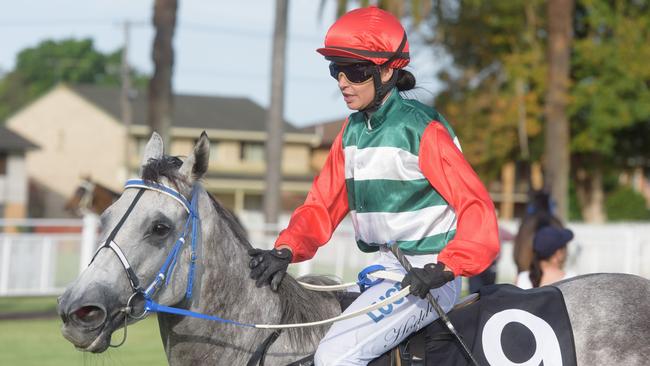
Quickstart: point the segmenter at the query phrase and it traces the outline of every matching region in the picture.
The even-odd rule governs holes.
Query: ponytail
[[[529,271],[529,277],[532,284],[533,288],[536,288],[540,286],[541,280],[543,273],[543,272],[540,265],[540,259],[537,253],[534,253],[533,259],[530,266]]]
[[[416,81],[415,76],[410,72],[406,70],[402,69],[396,69],[397,73],[398,73],[397,77],[396,86],[399,91],[405,91],[413,89],[415,87]]]

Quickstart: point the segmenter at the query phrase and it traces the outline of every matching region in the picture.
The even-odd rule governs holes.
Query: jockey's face
[[[564,247],[559,249],[555,252],[553,256],[555,260],[555,263],[557,263],[558,268],[562,269],[563,268],[567,258],[567,248],[566,246]]]
[[[338,85],[347,106],[350,110],[363,110],[371,104],[375,96],[373,77],[358,83],[352,82],[347,78],[345,73],[341,72],[337,74]],[[392,76],[393,70],[389,68],[381,68],[380,76],[381,75],[382,83],[387,82],[390,78]],[[346,65],[342,64],[340,65],[343,67]]]

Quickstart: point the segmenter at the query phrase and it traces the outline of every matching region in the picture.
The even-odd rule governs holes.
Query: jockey
[[[315,181],[303,205],[295,210],[286,229],[281,232],[272,250],[251,249],[251,275],[259,286],[269,283],[276,291],[289,264],[311,259],[319,247],[328,242],[339,223],[349,212],[355,229],[357,246],[364,252],[377,252],[375,263],[405,275],[401,284],[386,280],[364,291],[345,312],[350,312],[367,306],[408,285],[413,295],[373,312],[333,324],[321,342],[315,356],[315,365],[363,365],[394,347],[409,335],[435,320],[438,316],[425,298],[430,291],[445,311],[449,311],[458,299],[461,288],[461,276],[476,276],[490,265],[499,251],[498,228],[493,204],[484,186],[462,154],[458,141],[449,123],[435,109],[413,100],[403,99],[399,92],[415,87],[415,76],[403,69],[409,62],[409,45],[404,28],[393,15],[376,7],[367,7],[348,12],[332,25],[325,38],[325,47],[316,50],[330,61],[330,74],[337,82],[347,107],[355,112],[350,115],[333,143],[325,164]],[[413,268],[408,274],[385,245],[393,242],[405,253]]]

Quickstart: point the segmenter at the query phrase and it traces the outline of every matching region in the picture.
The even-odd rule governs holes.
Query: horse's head
[[[72,196],[66,201],[65,210],[79,216],[89,213],[100,214],[114,202],[119,197],[119,193],[115,192],[104,186],[95,182],[89,177],[84,177]]]
[[[550,193],[544,190],[535,190],[530,193],[529,197],[528,208],[527,210],[529,214],[536,214],[540,213],[547,214],[553,214],[553,208],[552,199]]]
[[[144,293],[154,295],[159,303],[168,305],[177,304],[185,298],[188,283],[191,252],[190,235],[186,235],[187,243],[178,245],[178,239],[191,230],[191,216],[188,211],[194,212],[191,202],[194,183],[204,175],[207,169],[209,153],[209,141],[205,133],[201,135],[191,155],[183,162],[179,159],[163,155],[163,145],[161,137],[154,133],[147,145],[143,157],[142,179],[128,185],[121,197],[101,214],[102,230],[100,237],[100,248],[89,265],[67,289],[59,299],[58,311],[63,321],[62,334],[79,349],[92,352],[103,352],[109,345],[111,334],[126,323],[135,322],[144,312]],[[150,285],[158,276],[159,270],[166,273],[157,292]],[[169,255],[178,247],[178,256]],[[166,264],[169,270],[162,271]]]

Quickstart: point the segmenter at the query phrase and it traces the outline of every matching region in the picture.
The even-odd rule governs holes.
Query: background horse
[[[542,227],[551,225],[558,227],[563,227],[562,223],[552,212],[551,198],[549,193],[542,191],[533,191],[530,200],[528,204],[526,213],[522,219],[520,226],[514,240],[513,257],[517,267],[517,272],[529,271],[533,258],[533,239],[536,232]]]
[[[167,283],[156,296],[158,303],[248,323],[298,323],[325,319],[340,314],[339,302],[333,294],[312,292],[304,289],[288,274],[276,294],[267,286],[258,289],[249,277],[247,248],[251,248],[233,217],[199,186],[197,190],[200,219],[200,240],[197,245],[197,265],[192,297],[185,298],[191,252],[186,244]],[[650,357],[648,346],[650,315],[650,281],[636,276],[599,274],[567,280],[558,285],[564,296],[573,327],[578,363],[584,365],[644,365]],[[124,308],[133,292],[123,265],[114,251],[105,249],[99,251],[94,260],[66,290],[59,300],[58,310],[63,321],[62,334],[80,350],[92,352],[103,352],[109,345],[111,334],[126,322]],[[138,204],[132,206],[135,196],[141,193],[129,188],[102,216],[105,228],[112,228],[123,222],[113,239],[120,247],[136,276],[145,283],[152,281],[183,227],[187,214],[183,207],[169,197],[151,190],[144,191]],[[245,365],[253,353],[271,332],[176,315],[158,314],[160,333],[168,360],[171,365]],[[143,161],[143,179],[160,182],[177,189],[186,197],[190,197],[190,186],[196,185],[207,169],[209,146],[207,136],[201,135],[193,153],[184,161],[162,156],[162,140],[155,133],[147,145]],[[268,350],[265,365],[286,365],[314,352],[327,327],[285,330]],[[100,236],[105,238],[111,234],[107,231]],[[129,210],[128,220],[121,220]]]
[[[118,199],[120,195],[119,193],[113,191],[107,187],[98,183],[94,182],[88,177],[82,179],[82,181],[72,196],[65,204],[65,209],[77,215],[81,216],[86,213],[93,213],[99,215]]]

